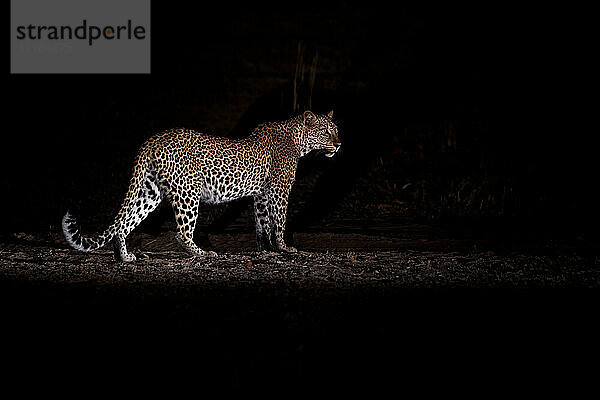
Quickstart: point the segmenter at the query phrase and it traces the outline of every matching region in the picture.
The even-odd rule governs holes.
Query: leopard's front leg
[[[286,245],[284,239],[285,228],[289,193],[293,182],[288,183],[277,187],[270,191],[269,198],[269,205],[270,219],[272,223],[272,230],[274,233],[274,245],[276,250],[284,252],[297,252],[296,248]]]
[[[266,195],[254,195],[254,210],[256,229],[256,233],[257,247],[258,251],[269,251],[273,249],[272,232],[271,228],[272,226],[270,215],[271,213],[269,205],[268,196]]]

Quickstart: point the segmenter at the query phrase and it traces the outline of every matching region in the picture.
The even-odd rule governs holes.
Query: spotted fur
[[[337,125],[332,121],[333,111],[326,115],[317,115],[308,111],[286,121],[260,124],[247,138],[237,140],[228,138],[211,136],[185,129],[168,130],[149,139],[142,147],[137,156],[130,185],[122,205],[113,223],[103,232],[95,237],[85,237],[80,234],[75,219],[68,213],[63,217],[62,225],[64,234],[70,246],[82,251],[93,251],[113,240],[116,259],[124,261],[135,261],[135,256],[127,251],[125,239],[134,228],[166,198],[173,206],[177,227],[176,238],[189,253],[198,256],[216,254],[201,249],[192,241],[200,202],[221,203],[253,195],[258,250],[297,251],[293,248],[285,245],[284,234],[289,193],[294,181],[298,159],[313,150],[324,150],[326,156],[332,157],[342,145],[337,135]]]

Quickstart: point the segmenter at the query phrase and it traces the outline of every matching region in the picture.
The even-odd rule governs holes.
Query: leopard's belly
[[[225,170],[217,176],[212,175],[208,175],[201,178],[201,186],[199,191],[200,195],[200,200],[204,202],[213,204],[227,202],[241,198],[255,195],[261,193],[264,186],[264,180],[247,170]]]

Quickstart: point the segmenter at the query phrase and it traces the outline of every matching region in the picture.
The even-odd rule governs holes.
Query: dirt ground
[[[26,234],[7,235],[0,246],[0,286],[4,343],[15,377],[33,373],[53,379],[66,373],[72,379],[99,385],[107,376],[131,383],[132,374],[164,380],[165,369],[182,380],[205,378],[223,388],[292,386],[305,389],[325,382],[331,387],[343,381],[346,389],[369,382],[395,383],[399,374],[434,369],[446,376],[452,375],[454,359],[468,360],[471,373],[487,375],[478,367],[499,360],[512,362],[513,371],[527,372],[518,360],[524,356],[551,369],[565,366],[556,359],[598,351],[594,341],[600,271],[599,257],[591,255],[496,251],[451,243],[354,234],[295,234],[292,241],[301,250],[296,254],[261,253],[254,250],[253,234],[209,234],[205,243],[219,254],[212,258],[191,258],[181,251],[170,233],[156,235],[136,234],[129,241],[139,260],[132,263],[116,263],[109,248],[85,254],[69,248],[59,236],[51,238]],[[57,361],[67,362],[68,369],[56,369]],[[100,367],[105,363],[111,364],[110,373]],[[561,333],[567,325],[569,337]],[[87,369],[104,372],[87,374]]]
[[[0,245],[0,273],[4,281],[88,285],[124,289],[137,285],[159,285],[169,289],[194,286],[209,287],[216,285],[243,285],[258,286],[268,284],[307,290],[335,289],[336,291],[366,288],[475,288],[480,289],[503,288],[515,289],[534,288],[596,288],[600,286],[600,258],[589,255],[583,256],[575,254],[547,255],[530,252],[497,252],[473,247],[465,251],[464,243],[410,238],[406,239],[362,234],[322,234],[300,233],[294,234],[294,243],[301,251],[293,254],[255,251],[254,234],[217,234],[208,236],[209,247],[219,252],[216,257],[192,258],[182,251],[170,232],[158,235],[134,234],[130,241],[139,261],[132,263],[114,262],[112,249],[108,247],[91,253],[81,253],[70,248],[60,235],[51,239],[25,234],[14,234],[11,242]]]

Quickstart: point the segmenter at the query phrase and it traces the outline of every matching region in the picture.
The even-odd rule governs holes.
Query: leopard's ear
[[[313,111],[307,110],[303,113],[305,124],[310,125],[311,125],[316,121],[316,117],[314,113],[312,112]]]
[[[333,110],[331,110],[327,115],[327,117],[331,119],[332,117],[333,119]]]

